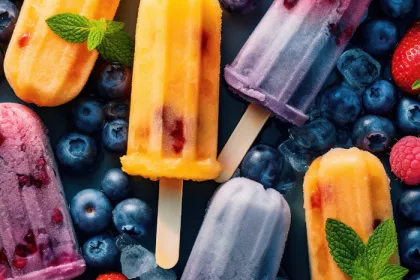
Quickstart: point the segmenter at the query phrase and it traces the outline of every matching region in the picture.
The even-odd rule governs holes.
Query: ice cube
[[[284,195],[287,195],[296,185],[296,173],[295,171],[287,160],[284,160],[283,163],[282,169],[280,174],[278,177],[278,182],[274,187],[277,191]]]
[[[122,252],[121,257],[122,273],[129,279],[131,279],[142,276],[143,274],[152,270],[156,268],[157,266],[154,254],[149,251],[140,245],[134,245],[132,246],[127,246]]]
[[[297,126],[293,127],[289,130],[290,137],[294,139],[295,143],[306,149],[316,151],[320,151],[332,148],[336,141],[336,131],[335,127],[331,122],[326,119],[317,119],[300,127]]]
[[[381,67],[380,63],[367,53],[360,49],[352,49],[343,53],[339,59],[337,66],[338,69],[343,76],[346,82],[352,87],[356,89],[362,89],[370,85],[377,79],[381,72]]]
[[[301,173],[306,172],[310,164],[311,164],[315,157],[309,150],[303,148],[295,143],[295,140],[289,139],[282,143],[279,147],[279,151],[283,154],[284,158],[291,166],[294,170]]]
[[[154,269],[149,271],[150,272],[145,273],[141,276],[141,280],[176,280],[177,278],[175,272],[172,270],[166,270],[159,267],[158,267]]]
[[[138,245],[141,243],[136,239],[134,238],[130,235],[126,233],[123,233],[116,237],[116,245],[120,251],[123,251],[127,246],[131,246]]]

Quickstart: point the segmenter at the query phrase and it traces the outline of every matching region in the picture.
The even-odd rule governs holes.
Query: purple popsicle
[[[225,79],[233,91],[246,100],[252,102],[219,157],[219,161],[222,165],[222,171],[216,181],[224,182],[230,178],[270,115],[297,125],[302,125],[308,118],[305,113],[317,95],[326,79],[352,36],[371,0],[276,0],[266,14],[231,65],[225,67]]]
[[[36,114],[23,105],[7,103],[0,103],[0,279],[25,279],[29,280],[42,279],[71,279],[83,273],[85,269],[85,263],[79,252],[61,183],[53,156],[44,127]]]

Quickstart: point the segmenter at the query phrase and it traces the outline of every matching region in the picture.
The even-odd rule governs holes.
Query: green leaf
[[[88,47],[89,51],[91,51],[97,48],[101,43],[105,35],[105,32],[107,28],[107,25],[104,19],[100,19],[102,20],[92,20],[90,21],[91,29],[89,33],[88,40]]]
[[[122,31],[125,25],[126,24],[122,22],[112,21],[107,20],[106,22],[107,26],[106,29],[106,33],[113,33],[117,32]]]
[[[354,230],[343,223],[337,220],[332,219],[328,219],[326,223],[326,236],[331,254],[334,260],[341,269],[345,273],[352,278],[352,273],[354,264],[356,260],[359,256],[359,254],[363,254],[365,247],[361,239]]]
[[[380,280],[401,280],[409,271],[409,270],[405,268],[395,264],[386,264],[388,265],[384,266],[382,270],[377,279]]]
[[[100,54],[107,60],[113,61],[117,61],[126,66],[130,67],[133,65],[134,53],[134,42],[132,38],[127,33],[123,31],[112,33],[106,33],[101,43],[97,48]]]
[[[69,42],[74,43],[81,43],[85,42],[88,38],[90,27],[89,20],[83,16],[71,13],[65,13],[61,14],[58,14],[47,19],[46,22],[50,29],[57,35],[63,39]]]
[[[420,79],[416,81],[415,81],[412,86],[412,90],[416,90],[420,88]]]
[[[367,259],[366,252],[364,252],[359,254],[356,260],[355,260],[352,272],[352,280],[372,280],[372,274],[369,270],[369,268],[367,264]]]
[[[367,260],[369,265],[370,270],[377,276],[383,268],[388,262],[391,256],[394,254],[397,249],[397,235],[395,225],[393,219],[388,219],[380,224],[369,238],[366,249]]]

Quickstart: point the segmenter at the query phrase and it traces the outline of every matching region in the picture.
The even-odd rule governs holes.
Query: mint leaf
[[[416,90],[420,88],[420,79],[416,81],[415,81],[412,86],[412,90]]]
[[[50,29],[57,35],[63,39],[69,42],[74,43],[81,43],[85,42],[88,38],[90,27],[89,20],[86,18],[80,15],[69,13],[64,13],[62,14],[58,14],[47,19],[46,22]]]
[[[97,48],[100,54],[107,60],[113,61],[117,61],[126,66],[130,67],[133,65],[134,53],[134,42],[127,32],[122,31],[111,33],[106,33],[101,43]]]
[[[367,244],[366,251],[368,264],[370,269],[374,275],[378,275],[383,268],[388,262],[390,258],[395,252],[397,249],[397,235],[395,225],[393,219],[388,219],[380,224],[371,235]]]
[[[384,266],[382,270],[377,279],[380,280],[401,280],[409,271],[409,270],[398,265],[394,264],[386,264],[388,265]]]
[[[91,29],[88,36],[88,50],[91,51],[95,49],[99,46],[103,39],[105,35],[105,32],[107,28],[107,24],[105,20],[101,19],[102,20],[92,20],[90,21]]]
[[[352,278],[352,273],[354,264],[359,255],[363,253],[365,249],[363,242],[354,230],[343,223],[337,220],[333,219],[327,219],[325,230],[326,232],[326,237],[331,254],[334,260],[341,269],[345,273]]]
[[[365,252],[361,253],[361,255],[360,253],[354,263],[354,265],[352,271],[352,280],[370,280],[372,279],[371,274],[367,265],[367,257]]]
[[[106,29],[106,33],[113,33],[117,32],[122,31],[125,25],[126,24],[122,22],[112,21],[107,20],[106,22],[107,26]]]

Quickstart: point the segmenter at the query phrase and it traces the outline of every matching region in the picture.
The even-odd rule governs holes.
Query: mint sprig
[[[342,271],[354,280],[401,280],[408,272],[408,270],[398,265],[388,263],[390,259],[397,249],[397,236],[395,226],[393,219],[389,219],[380,224],[371,235],[366,245],[362,241],[355,231],[343,223],[334,219],[328,219],[325,226],[327,240],[331,255]]]
[[[118,62],[129,67],[133,66],[134,52],[134,42],[127,32],[123,32],[124,23],[102,19],[98,20],[90,20],[83,16],[71,13],[64,13],[55,15],[47,19],[46,22],[50,29],[61,38],[71,43],[83,43],[87,41],[88,50],[91,51],[96,49],[105,59]]]

